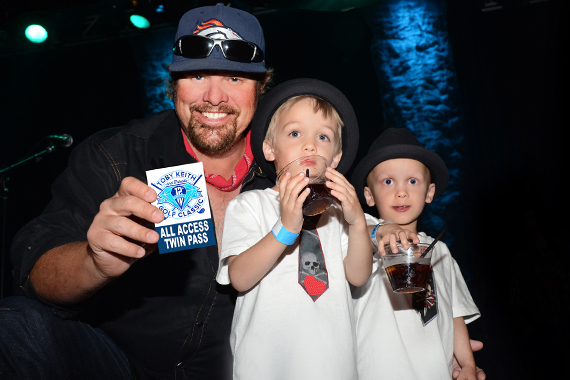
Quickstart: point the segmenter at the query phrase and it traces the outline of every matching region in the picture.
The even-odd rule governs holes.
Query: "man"
[[[273,186],[254,161],[249,147],[248,126],[255,110],[257,100],[269,78],[263,58],[264,36],[258,21],[248,13],[219,5],[194,9],[182,16],[176,36],[171,71],[174,108],[121,127],[98,132],[73,150],[68,167],[52,185],[53,199],[40,216],[24,227],[14,239],[12,249],[14,272],[22,296],[0,300],[0,378],[5,379],[149,379],[169,378],[231,379],[231,355],[229,337],[235,298],[233,287],[216,284],[215,277],[218,265],[218,245],[160,255],[152,249],[159,237],[151,225],[162,220],[164,215],[151,204],[157,195],[146,183],[146,170],[202,161],[207,178],[208,192],[218,242],[221,235],[226,204],[242,191]],[[393,228],[386,225],[378,234]]]
[[[7,344],[0,353],[10,364],[0,361],[1,378],[65,379],[174,378],[224,379],[231,375],[231,354],[228,341],[235,298],[233,288],[215,283],[219,247],[212,246],[162,255],[149,253],[159,237],[150,224],[163,220],[162,212],[150,204],[157,196],[146,184],[146,170],[200,161],[204,164],[216,234],[220,238],[226,204],[241,191],[270,186],[270,182],[255,163],[249,145],[248,129],[258,98],[269,78],[264,61],[264,36],[258,21],[248,13],[221,5],[193,9],[182,17],[175,39],[173,62],[170,68],[175,108],[125,126],[97,133],[74,150],[68,168],[54,183],[52,200],[41,216],[28,224],[13,240],[13,254],[15,270],[22,294],[41,303],[21,297],[3,300],[0,322],[4,334],[0,339]]]

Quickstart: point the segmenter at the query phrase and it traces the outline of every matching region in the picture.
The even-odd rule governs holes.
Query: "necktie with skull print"
[[[310,217],[306,217],[300,235],[299,262],[299,283],[311,298],[315,301],[328,289],[328,273],[326,267],[325,261],[316,226],[320,218],[320,215]]]

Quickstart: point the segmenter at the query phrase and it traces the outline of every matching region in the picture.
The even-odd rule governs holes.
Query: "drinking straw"
[[[448,228],[446,225],[438,235],[428,247],[422,254],[420,257],[421,258],[425,257],[426,255],[435,245],[441,238],[447,229]]]

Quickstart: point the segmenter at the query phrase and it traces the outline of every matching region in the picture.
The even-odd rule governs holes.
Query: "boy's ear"
[[[334,169],[337,167],[342,157],[342,150],[338,152],[333,158],[330,166]]]
[[[365,186],[364,189],[364,195],[366,202],[368,206],[373,207],[375,206],[375,202],[371,191],[369,187]]]
[[[268,161],[273,161],[275,160],[275,156],[273,148],[269,140],[264,140],[262,148],[265,158]]]
[[[433,201],[435,192],[435,183],[431,183],[428,188],[427,195],[426,193],[426,198],[425,202],[427,203],[431,203]]]

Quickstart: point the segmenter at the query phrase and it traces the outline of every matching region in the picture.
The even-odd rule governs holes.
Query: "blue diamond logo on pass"
[[[163,189],[158,195],[158,205],[168,203],[177,208],[178,210],[183,211],[189,203],[191,201],[202,197],[201,191],[195,186],[189,184],[181,185],[177,184],[177,185],[168,186]]]
[[[160,253],[179,251],[187,250],[216,244],[209,201],[202,162],[158,169],[147,171],[147,182],[157,193],[157,200],[152,204],[163,212],[164,216],[163,222],[156,224],[155,228],[160,237],[158,245]]]

